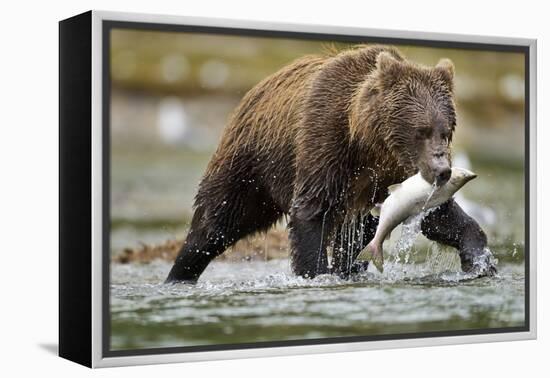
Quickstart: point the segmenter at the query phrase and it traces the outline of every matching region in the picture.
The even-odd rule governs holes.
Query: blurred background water
[[[270,261],[216,261],[194,288],[183,286],[167,287],[160,285],[170,266],[169,262],[157,261],[144,264],[111,264],[112,343],[114,349],[143,347],[184,345],[362,334],[413,332],[420,330],[477,328],[519,325],[523,323],[524,255],[524,59],[522,54],[512,53],[397,46],[406,57],[418,63],[434,65],[444,56],[455,63],[458,124],[453,143],[455,165],[470,167],[480,176],[461,191],[459,201],[479,220],[489,237],[490,248],[499,260],[500,278],[469,281],[450,280],[437,274],[459,271],[456,253],[452,251],[432,253],[434,246],[421,237],[405,258],[398,253],[393,253],[394,268],[380,278],[370,271],[361,282],[350,283],[331,278],[311,283],[290,276],[286,259]],[[244,94],[262,79],[304,54],[320,54],[328,48],[344,49],[347,45],[313,41],[113,29],[111,37],[111,67],[112,89],[111,114],[111,250],[114,258],[126,248],[184,238],[192,213],[192,203],[199,181],[229,116]],[[411,282],[403,271],[415,272]]]

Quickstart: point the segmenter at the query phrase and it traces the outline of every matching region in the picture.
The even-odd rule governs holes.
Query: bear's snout
[[[451,169],[450,167],[446,167],[439,172],[435,175],[436,184],[437,186],[441,186],[443,185],[450,179],[451,175]]]
[[[439,151],[432,154],[431,163],[431,170],[433,175],[431,183],[435,182],[436,186],[441,186],[445,184],[450,179],[451,175],[451,167],[450,162],[445,151]]]

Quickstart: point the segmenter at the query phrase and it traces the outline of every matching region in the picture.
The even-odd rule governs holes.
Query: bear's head
[[[426,181],[442,185],[447,182],[451,174],[450,147],[456,123],[456,117],[453,90],[454,67],[450,60],[444,58],[434,67],[421,66],[405,60],[395,51],[383,51],[377,55],[376,66],[368,76],[356,95],[351,114],[351,133],[353,138],[363,139],[365,148],[372,149],[368,156],[387,154],[392,155],[386,158],[398,164],[405,175],[411,175],[420,171]]]

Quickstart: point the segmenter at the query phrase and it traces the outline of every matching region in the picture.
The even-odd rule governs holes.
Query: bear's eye
[[[425,139],[430,138],[432,129],[429,127],[420,127],[416,128],[416,137],[419,139]]]
[[[445,140],[448,145],[449,143],[452,135],[450,131],[451,130],[445,129],[442,133],[441,131],[441,136],[440,134],[441,139]]]

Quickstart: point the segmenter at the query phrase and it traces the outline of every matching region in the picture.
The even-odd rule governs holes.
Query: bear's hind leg
[[[201,221],[203,210],[198,207],[193,216],[192,223],[183,246],[182,246],[165,282],[167,283],[174,282],[182,282],[195,283],[211,261],[213,259],[224,251],[226,247],[223,240],[220,235],[210,234]]]
[[[225,191],[226,195],[222,198],[206,198],[198,202],[187,237],[165,282],[182,282],[195,283],[211,261],[240,239],[256,232],[266,231],[282,216],[282,212],[266,193],[258,189],[254,190],[242,190],[246,188],[234,188],[231,192]],[[204,184],[200,190],[205,190]]]

